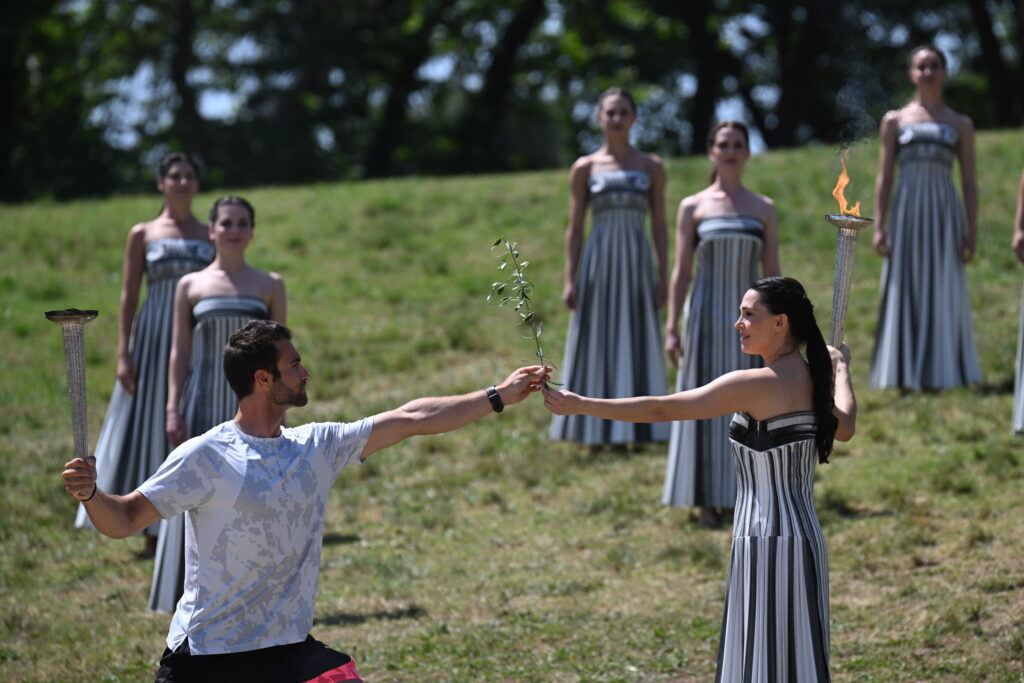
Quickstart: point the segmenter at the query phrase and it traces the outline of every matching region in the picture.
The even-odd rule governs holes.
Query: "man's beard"
[[[296,407],[300,407],[305,406],[308,402],[308,396],[304,388],[293,390],[276,381],[272,389],[271,398],[272,402],[276,405],[286,405]]]

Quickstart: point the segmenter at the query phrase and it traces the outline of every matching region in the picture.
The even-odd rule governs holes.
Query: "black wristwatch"
[[[486,389],[487,397],[492,407],[493,411],[499,413],[503,411],[504,405],[500,396],[495,386],[493,385]]]

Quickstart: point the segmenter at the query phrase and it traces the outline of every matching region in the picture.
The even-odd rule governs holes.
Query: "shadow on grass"
[[[974,391],[980,395],[1005,395],[1014,393],[1014,377],[1006,377],[1001,380],[992,382],[985,382],[975,386]]]
[[[416,605],[405,608],[387,611],[379,611],[368,614],[339,613],[313,620],[315,625],[331,626],[340,625],[358,625],[373,621],[392,621],[406,619],[417,620],[427,615],[427,611]]]
[[[323,540],[323,546],[334,545],[341,545],[357,543],[361,540],[358,535],[348,534],[329,533],[324,535]]]

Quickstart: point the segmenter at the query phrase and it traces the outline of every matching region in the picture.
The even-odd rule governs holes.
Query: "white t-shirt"
[[[357,463],[372,429],[371,417],[352,423],[311,423],[295,428],[283,428],[279,438],[256,438],[241,432],[233,421],[226,422],[176,448],[153,476],[138,488],[165,519],[186,511],[184,592],[172,618],[166,644],[173,651],[188,636],[191,653],[198,655],[240,652],[303,641],[312,627],[326,504],[333,479],[349,464]]]

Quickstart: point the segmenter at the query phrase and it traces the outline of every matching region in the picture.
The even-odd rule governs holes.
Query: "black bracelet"
[[[492,385],[486,389],[487,397],[492,407],[493,411],[499,413],[503,411],[504,405],[499,393],[494,385]]]
[[[94,482],[94,488],[92,492],[88,498],[84,499],[80,499],[82,503],[90,501],[95,495],[97,491],[98,487]]]

